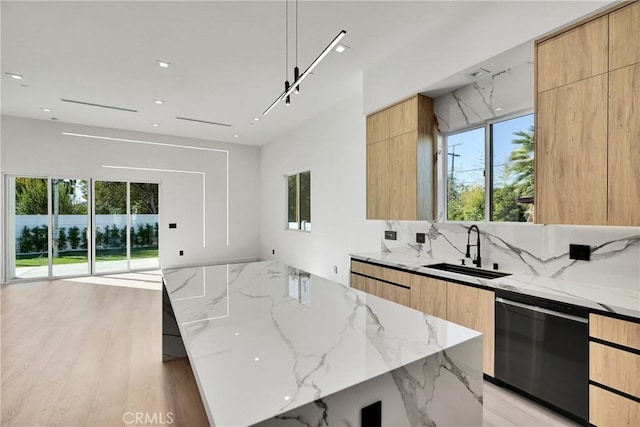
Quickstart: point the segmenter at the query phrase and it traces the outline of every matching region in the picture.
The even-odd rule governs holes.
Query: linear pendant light
[[[330,43],[311,64],[289,87],[289,88],[282,93],[265,111],[262,115],[267,115],[278,103],[280,101],[288,97],[299,85],[312,71],[322,60],[339,42],[346,34],[346,30],[342,30]]]

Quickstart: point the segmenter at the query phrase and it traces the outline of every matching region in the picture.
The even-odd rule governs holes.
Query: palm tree
[[[512,143],[518,146],[510,154],[508,160],[507,171],[515,173],[514,183],[516,192],[519,197],[534,197],[534,147],[535,143],[534,130],[534,126],[531,126],[528,131],[520,131],[513,133],[517,138],[513,139]]]

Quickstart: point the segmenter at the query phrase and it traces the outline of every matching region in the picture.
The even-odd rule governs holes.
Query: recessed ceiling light
[[[501,111],[503,109],[500,107],[498,107],[494,110],[497,112]]]
[[[18,74],[10,73],[7,72],[6,74],[10,76],[12,78],[18,80],[22,80],[23,78],[23,76]]]
[[[254,117],[253,120],[255,121],[259,121],[262,120],[258,117]]]
[[[157,123],[153,123],[152,126],[154,127],[158,127],[161,125]]]
[[[256,362],[257,362],[261,359],[259,357],[255,357],[254,360]]]
[[[335,48],[334,51],[341,54],[350,49],[350,47],[342,44],[338,44]]]
[[[164,101],[163,100],[155,99],[154,101],[155,103],[160,105],[164,103]]]
[[[47,107],[42,107],[42,109],[41,107],[42,111],[47,112],[47,113],[52,112],[52,109]]]
[[[164,68],[168,68],[171,63],[166,61],[161,60],[157,60],[157,63],[159,67]]]
[[[289,401],[291,399],[290,396],[285,396],[284,399],[285,401]]]
[[[239,134],[235,134],[234,136],[235,138],[239,138],[241,136]]]

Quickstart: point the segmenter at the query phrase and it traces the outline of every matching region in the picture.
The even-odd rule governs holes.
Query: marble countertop
[[[216,425],[251,425],[340,391],[479,336],[478,332],[272,261],[163,270],[165,284],[203,401],[211,422]]]
[[[478,285],[488,288],[500,289],[577,305],[602,312],[613,313],[640,319],[640,291],[628,290],[612,288],[580,282],[518,273],[498,279],[486,279],[450,272],[429,268],[425,266],[442,262],[460,263],[456,261],[427,259],[406,254],[374,252],[368,253],[351,254],[352,258],[426,274],[432,276],[455,280]]]

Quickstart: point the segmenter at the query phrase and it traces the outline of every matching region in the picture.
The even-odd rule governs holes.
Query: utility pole
[[[452,157],[451,158],[451,166],[450,179],[454,179],[453,178],[455,167],[455,159],[456,157],[460,157],[461,155],[455,153],[455,147],[459,145],[462,145],[462,143],[457,143],[459,144],[454,144],[447,147],[452,149],[452,152],[448,152],[447,154]]]

